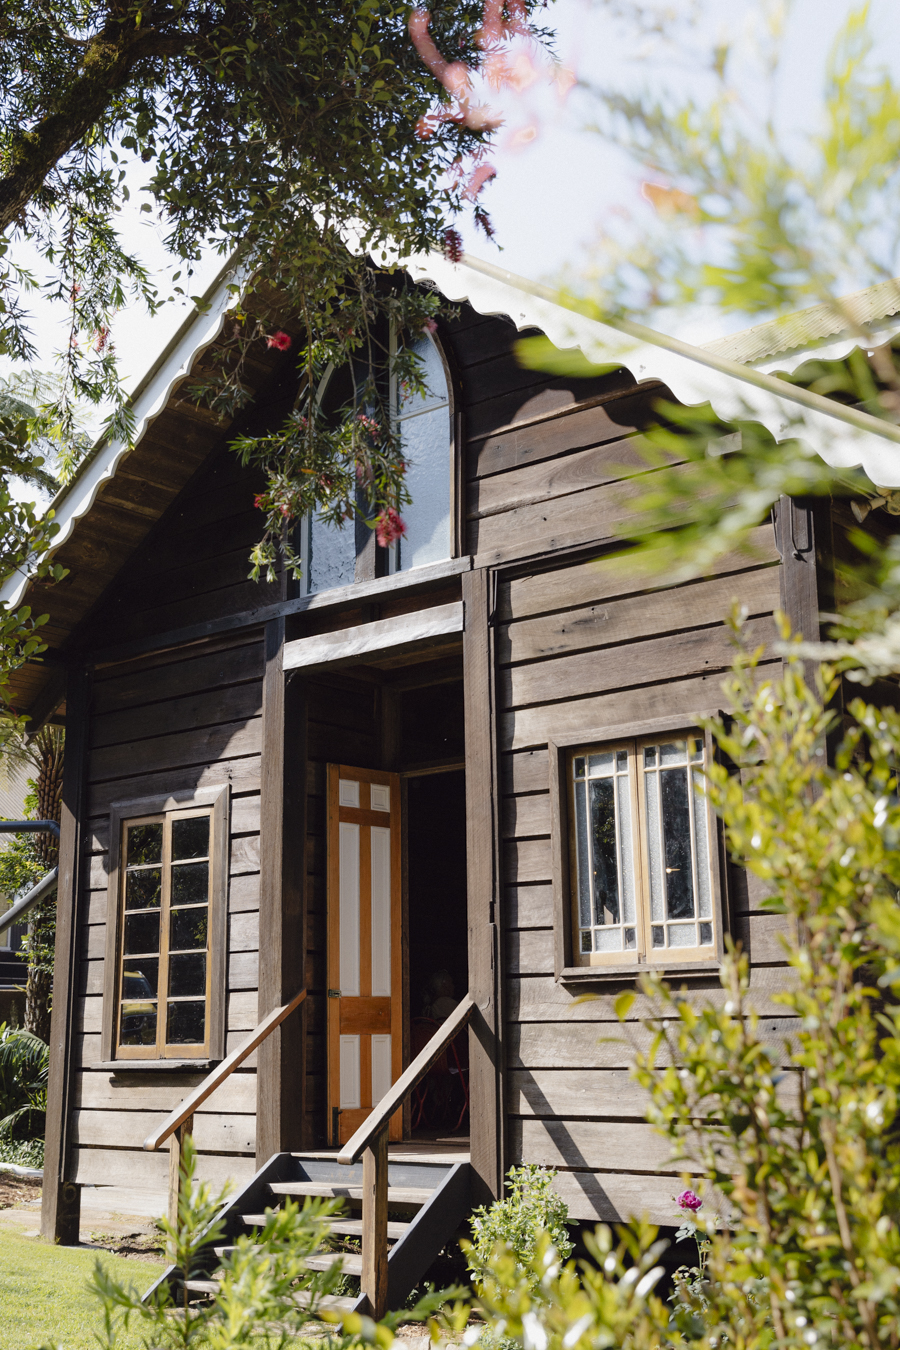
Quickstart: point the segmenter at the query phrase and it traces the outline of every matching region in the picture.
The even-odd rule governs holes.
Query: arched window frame
[[[447,453],[449,457],[448,474],[448,505],[449,533],[447,561],[460,556],[463,537],[462,511],[464,502],[462,465],[455,379],[444,345],[436,334],[428,333],[427,337],[439,356],[446,388],[446,404],[438,403],[423,412],[446,406],[448,414],[449,431]],[[304,561],[304,572],[299,584],[302,596],[314,593],[310,590],[311,530],[310,516],[305,516],[300,525],[300,555]],[[375,575],[386,576],[417,569],[403,567],[402,544],[398,568],[396,545],[387,550],[379,550],[381,566]],[[392,373],[389,394],[389,398],[394,424],[422,414],[416,412],[398,418],[399,394],[396,377]],[[324,398],[328,384],[335,372],[330,365],[322,377],[317,395],[318,400]],[[373,579],[367,574],[361,575],[361,551],[357,548],[354,581]],[[390,336],[390,353],[393,358],[397,348],[397,332],[393,329]]]

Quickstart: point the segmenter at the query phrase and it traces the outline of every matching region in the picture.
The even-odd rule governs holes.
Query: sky
[[[565,269],[577,276],[589,261],[591,243],[608,212],[649,209],[641,198],[642,175],[589,127],[596,106],[587,86],[612,81],[629,90],[664,79],[680,90],[703,88],[703,74],[689,58],[674,59],[672,49],[651,38],[636,37],[633,24],[613,18],[611,0],[557,0],[538,15],[557,31],[557,57],[580,81],[564,101],[544,82],[518,96],[506,94],[501,101],[507,121],[499,134],[493,162],[497,172],[481,198],[491,214],[497,237],[492,244],[468,220],[460,223],[466,250],[524,276],[539,280],[553,279]],[[785,35],[785,74],[776,115],[781,125],[795,130],[813,126],[822,69],[834,36],[850,9],[850,0],[794,0]],[[112,333],[127,387],[133,387],[178,327],[189,308],[183,302],[167,305],[151,320],[139,305],[126,309],[117,318]],[[758,0],[670,0],[670,7],[682,18],[696,12],[698,48],[724,34],[740,52],[751,41],[745,22]],[[157,276],[166,295],[166,255],[161,227],[139,209],[141,194],[135,191],[121,221],[122,235]],[[882,59],[900,62],[900,9],[895,0],[872,0],[871,15]],[[52,353],[63,346],[66,334],[65,315],[45,302],[35,310],[33,329],[44,370],[52,366]],[[211,255],[197,268],[189,289],[199,295],[221,266],[221,259]],[[516,132],[533,124],[538,132],[528,144],[515,148]],[[20,250],[21,259],[41,275],[42,263]]]

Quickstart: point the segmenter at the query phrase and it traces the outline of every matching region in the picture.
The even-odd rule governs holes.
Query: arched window
[[[399,387],[392,391],[391,405],[408,467],[406,480],[413,501],[402,510],[407,533],[389,549],[377,548],[372,530],[362,521],[348,522],[336,529],[314,515],[305,522],[301,544],[304,567],[303,589],[309,594],[341,587],[360,579],[408,570],[451,557],[453,548],[452,499],[453,440],[450,389],[443,357],[432,335],[425,333],[412,346],[422,365],[425,393],[405,397]],[[337,406],[344,402],[351,392],[349,370],[332,373],[322,397],[334,398]]]

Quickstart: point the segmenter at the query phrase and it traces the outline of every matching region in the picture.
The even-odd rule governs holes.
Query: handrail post
[[[171,1226],[177,1228],[179,1216],[179,1203],[184,1183],[183,1158],[185,1139],[193,1133],[193,1115],[190,1115],[171,1133],[169,1145],[169,1174],[168,1219]]]
[[[362,1260],[361,1291],[368,1298],[369,1314],[377,1321],[387,1312],[388,1273],[387,1223],[388,1205],[388,1126],[386,1124],[372,1139],[363,1154],[362,1223]]]

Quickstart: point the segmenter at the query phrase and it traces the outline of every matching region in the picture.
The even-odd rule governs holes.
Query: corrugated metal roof
[[[859,328],[863,327],[880,337],[879,329],[886,327],[894,331],[897,325],[885,324],[891,317],[900,314],[900,279],[890,279],[840,299],[833,304],[825,303],[791,313],[702,345],[703,350],[733,361],[750,364],[799,351],[845,335],[856,345],[860,340]]]

